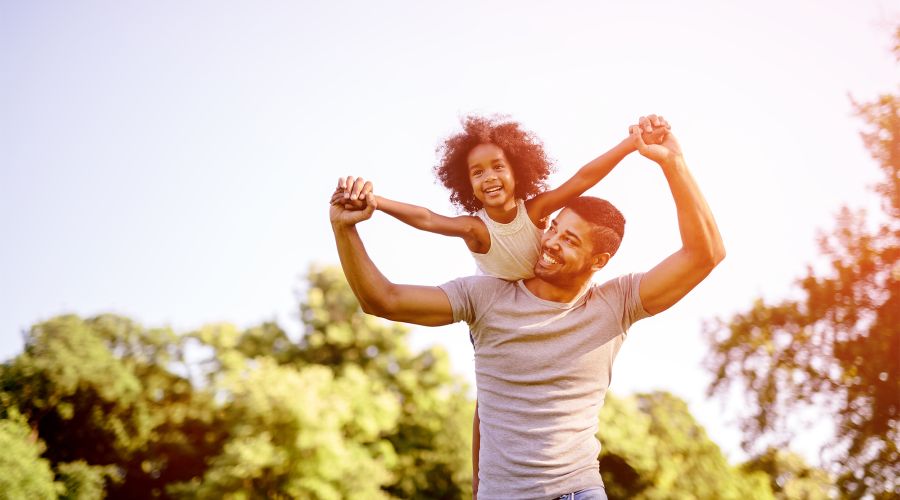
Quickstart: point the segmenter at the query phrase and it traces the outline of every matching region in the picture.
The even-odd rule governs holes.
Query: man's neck
[[[534,277],[523,280],[523,283],[529,291],[537,297],[541,299],[553,302],[567,303],[572,301],[584,293],[591,283],[591,276],[587,276],[584,280],[574,280],[569,284],[562,285],[548,282],[538,277]]]

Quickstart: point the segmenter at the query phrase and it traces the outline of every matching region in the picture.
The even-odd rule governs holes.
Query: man
[[[646,145],[640,134],[661,124],[657,116],[649,116],[630,129],[638,152],[661,165],[676,204],[682,247],[649,271],[616,278],[601,285],[591,285],[592,274],[604,267],[619,246],[624,232],[624,218],[610,203],[595,198],[581,197],[562,210],[543,235],[534,278],[512,283],[483,275],[461,278],[437,287],[393,284],[385,278],[369,258],[354,225],[371,217],[376,199],[363,179],[351,179],[368,203],[362,208],[333,197],[330,216],[344,273],[365,312],[392,320],[434,326],[465,320],[470,327],[475,347],[480,425],[480,468],[476,494],[483,500],[573,498],[581,500],[606,498],[598,468],[597,416],[610,381],[612,363],[631,323],[671,307],[706,277],[724,257],[724,247],[711,212],[687,168],[675,137],[670,132],[660,145]]]

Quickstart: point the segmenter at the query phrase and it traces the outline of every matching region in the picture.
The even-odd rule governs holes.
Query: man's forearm
[[[665,162],[660,164],[669,185],[676,207],[680,234],[684,250],[688,251],[691,255],[701,259],[708,259],[714,263],[720,262],[724,255],[724,246],[716,223],[709,207],[697,184],[687,167],[683,157],[679,155]]]
[[[376,314],[380,307],[379,299],[383,298],[387,290],[392,284],[377,268],[371,260],[367,253],[355,226],[345,226],[332,224],[337,248],[342,267],[349,284],[364,311],[368,313]]]

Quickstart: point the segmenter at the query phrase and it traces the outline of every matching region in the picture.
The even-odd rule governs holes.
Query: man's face
[[[537,277],[550,283],[561,285],[581,284],[589,280],[593,273],[604,265],[609,258],[608,254],[593,255],[592,225],[583,219],[574,211],[564,208],[561,213],[553,220],[541,239],[541,254],[536,263],[534,270]]]

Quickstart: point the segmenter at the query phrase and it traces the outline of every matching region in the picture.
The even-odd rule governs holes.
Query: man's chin
[[[567,272],[557,268],[552,268],[548,269],[537,263],[534,268],[535,277],[556,286],[570,286],[574,284],[590,280],[593,272],[573,272],[570,270]]]
[[[554,270],[545,268],[539,264],[537,264],[534,269],[535,276],[546,282],[554,284],[560,284],[565,281],[567,277]]]

